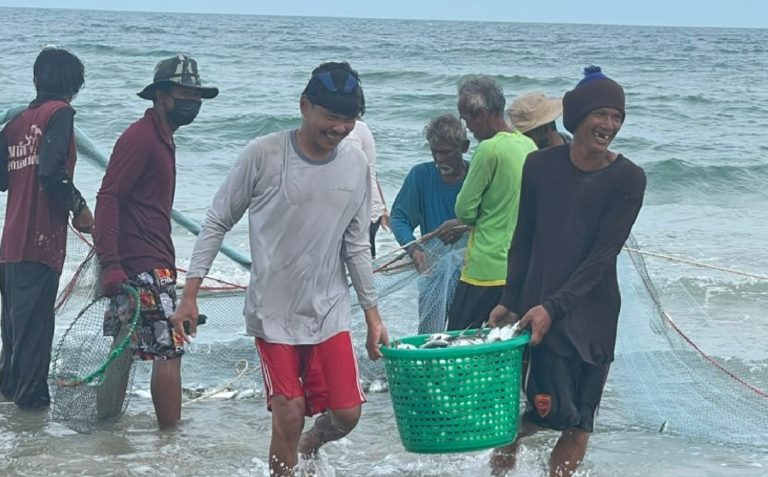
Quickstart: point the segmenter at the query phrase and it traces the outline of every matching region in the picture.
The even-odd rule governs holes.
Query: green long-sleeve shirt
[[[499,132],[491,138],[481,141],[474,152],[471,162],[471,167],[456,201],[455,209],[457,218],[463,223],[473,226],[466,250],[464,264],[460,279],[467,283],[478,286],[499,286],[505,284],[507,267],[507,253],[517,220],[523,164],[527,155],[536,149],[535,142],[518,132]]]

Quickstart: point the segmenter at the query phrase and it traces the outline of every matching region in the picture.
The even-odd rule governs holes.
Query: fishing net
[[[125,285],[125,294],[118,297],[117,302],[121,312],[131,320],[119,327],[120,331],[114,336],[104,332],[105,317],[110,310],[111,299],[104,297],[93,300],[80,311],[63,334],[53,354],[51,375],[52,399],[51,416],[56,420],[79,432],[91,433],[98,425],[117,420],[124,412],[128,403],[126,396],[132,380],[132,354],[130,350],[130,343],[138,322],[140,312],[138,291]]]
[[[59,294],[55,303],[56,316],[65,316],[70,313],[79,313],[84,305],[100,297],[98,288],[100,271],[99,263],[95,258],[95,251],[90,242],[84,235],[71,228],[68,235],[66,261],[60,280],[60,287]],[[74,302],[74,309],[69,307],[70,300]]]
[[[71,230],[67,261],[82,257],[83,262],[69,265],[66,275],[70,278],[59,294],[56,311],[58,324],[70,323],[63,334],[52,361],[51,385],[53,392],[52,418],[79,432],[91,432],[114,422],[124,413],[131,395],[147,396],[152,366],[147,362],[133,360],[129,341],[135,327],[121,326],[119,338],[122,346],[112,346],[113,338],[105,335],[104,318],[111,300],[99,297],[100,268],[91,243],[83,236]],[[206,326],[192,345],[187,346],[182,362],[185,405],[212,397],[227,397],[243,390],[253,390],[259,384],[248,378],[259,371],[253,338],[246,336],[242,314],[245,286],[213,278],[206,278],[199,294],[199,326]],[[212,325],[201,322],[206,315],[214,317]],[[131,303],[121,303],[136,312],[133,298]],[[182,268],[179,275],[182,284],[185,272]],[[135,381],[138,387],[131,392]]]
[[[706,323],[719,323],[710,317],[706,307],[690,293],[679,280],[653,279],[635,239],[630,237],[628,250],[619,256],[619,273],[623,303],[618,332],[616,359],[612,367],[607,387],[619,400],[619,409],[632,424],[718,443],[747,445],[765,449],[768,444],[768,360],[750,360],[749,346],[724,325],[714,330],[707,329]],[[711,355],[689,335],[684,332],[681,323],[703,329],[702,336],[709,339],[717,356]],[[723,282],[701,277],[698,281],[708,286],[722,286]],[[659,271],[669,270],[669,265]]]
[[[198,296],[199,312],[210,317],[204,329],[200,330],[194,342],[188,346],[182,360],[185,394],[190,400],[199,398],[203,394],[217,394],[221,397],[236,392],[255,389],[260,393],[260,369],[252,337],[246,335],[243,313],[246,286],[220,277],[239,267],[223,257],[224,262],[216,264],[203,283]],[[414,289],[418,288],[418,314],[404,313],[412,323],[418,323],[418,330],[425,333],[445,330],[446,310],[452,298],[458,278],[466,242],[466,237],[454,244],[444,244],[431,234],[418,241],[425,256],[424,268],[419,272],[411,258],[402,248],[377,258],[374,263],[374,284],[384,307],[398,300],[398,292],[403,292],[403,299],[411,301]],[[70,319],[67,315],[77,311],[98,296],[99,268],[93,253],[82,250],[83,245],[90,251],[90,244],[82,237],[74,235],[74,242],[70,247],[73,257],[84,257],[83,262],[72,266],[71,280],[61,292],[57,320],[66,321]],[[137,363],[137,380],[142,383],[148,376],[149,370]],[[358,314],[359,307],[354,289],[350,287],[353,310]],[[384,375],[383,369],[376,368],[372,375],[363,377],[368,381]],[[183,286],[186,270],[179,268],[179,284]]]
[[[662,267],[648,267],[644,259],[655,254],[640,250],[632,237],[628,248],[618,257],[618,272],[623,302],[614,360],[605,393],[618,400],[618,410],[624,414],[628,424],[729,444],[748,445],[763,449],[768,447],[768,356],[762,337],[768,332],[763,313],[768,295],[768,277],[753,277],[734,285],[733,277],[702,277],[700,264],[685,273],[669,272]],[[230,247],[222,247],[222,253],[236,262],[226,263],[203,281],[198,301],[200,312],[211,317],[181,361],[186,405],[206,398],[251,391],[251,396],[261,390],[259,367],[252,338],[246,335],[242,314],[246,285],[231,278],[234,270],[245,272],[247,259]],[[448,246],[429,234],[418,240],[426,258],[422,271],[401,248],[377,259],[374,264],[379,306],[392,336],[443,331],[459,274],[466,241]],[[57,332],[76,329],[77,316],[94,315],[92,329],[86,334],[93,339],[103,338],[100,319],[104,304],[98,298],[98,267],[89,241],[73,230],[69,238],[61,291],[56,303]],[[710,307],[707,301],[715,294],[741,296],[744,302],[758,303],[753,313],[760,319],[744,326],[741,335],[721,325],[723,310],[731,310],[733,303]],[[63,386],[55,383],[54,408],[59,413],[71,393],[109,387],[109,369],[119,369],[120,363],[111,362],[101,379],[77,386]],[[85,134],[76,129],[79,154],[104,169],[108,159]],[[364,359],[364,346],[356,347],[363,385],[383,378],[383,365]],[[55,358],[53,376],[71,376],[61,383],[77,383],[98,367],[64,369]],[[173,221],[195,234],[201,228],[178,211],[173,211]],[[149,368],[137,362],[130,370],[135,370],[138,386],[148,387]],[[353,335],[365,334],[358,307],[353,318]],[[700,329],[702,322],[711,326],[700,342],[689,331]],[[75,409],[68,418],[73,423],[78,415],[92,416],[93,409]],[[0,122],[10,119],[25,108],[21,106],[6,111]],[[688,283],[667,277],[693,276]],[[95,354],[88,348],[81,348],[80,355]],[[181,269],[179,284],[183,284],[184,275]],[[74,339],[75,331],[66,331]]]
[[[421,334],[445,331],[447,324],[447,315],[459,278],[467,240],[467,234],[453,244],[445,244],[433,234],[428,234],[416,242],[424,255],[424,263],[419,270],[409,254],[401,249],[374,260],[374,284],[380,299],[387,304],[388,298],[403,288],[415,284],[418,291],[417,303],[418,315],[418,325],[417,332]],[[351,287],[353,307],[358,305],[356,294]]]
[[[627,248],[618,258],[618,272],[623,300],[616,353],[606,389],[628,425],[654,429],[709,441],[766,448],[768,439],[768,357],[752,360],[743,340],[731,339],[731,330],[724,328],[710,333],[701,345],[687,332],[702,321],[717,326],[718,320],[708,315],[721,310],[703,303],[710,292],[691,291],[694,284],[703,288],[725,287],[725,294],[733,294],[733,285],[752,290],[743,300],[762,302],[768,296],[765,279],[746,279],[745,284],[729,285],[733,277],[717,280],[687,270],[682,272],[656,266],[650,272],[644,257],[649,257],[631,237]],[[198,303],[200,312],[210,317],[181,361],[186,405],[213,397],[262,395],[260,368],[252,337],[246,335],[242,313],[246,286],[231,277],[248,277],[244,267],[229,262],[213,270],[203,282]],[[374,283],[379,297],[379,304],[392,337],[443,331],[462,263],[466,239],[448,246],[429,234],[419,241],[426,259],[421,271],[402,248],[375,259]],[[61,291],[57,304],[57,326],[66,328],[81,312],[99,316],[91,334],[102,339],[98,295],[98,267],[87,239],[75,233],[71,234]],[[356,305],[353,326],[363,387],[385,381],[383,366],[365,359],[364,332]],[[58,413],[72,391],[89,390],[94,386],[60,386],[55,383],[54,406]],[[150,368],[137,361],[132,368],[138,388],[148,388]],[[693,276],[688,283],[666,277]],[[93,416],[93,408],[73,413]],[[63,374],[54,359],[54,376]],[[183,285],[184,273],[180,269],[179,283]],[[353,289],[351,303],[358,303]]]
[[[711,313],[721,314],[725,304],[704,305],[715,290],[723,295],[743,293],[745,301],[756,302],[754,310],[762,318],[767,294],[765,277],[751,276],[734,285],[733,270],[716,270],[697,262],[682,271],[669,257],[643,252],[631,236],[618,261],[618,271],[623,301],[617,340],[616,359],[612,366],[606,391],[619,402],[618,407],[628,425],[673,433],[710,442],[753,446],[765,449],[768,443],[768,353],[758,339],[750,346],[731,329],[722,325],[722,317],[712,318]],[[466,242],[446,246],[432,237],[421,243],[429,262],[425,271],[419,273],[407,255],[402,252],[383,262],[378,260],[375,281],[380,298],[380,308],[388,312],[413,305],[413,297],[401,293],[401,289],[417,288],[418,333],[431,333],[445,330],[446,315],[458,280]],[[685,330],[702,322],[710,323],[701,337],[711,348],[710,352]],[[645,256],[653,257],[657,263],[652,274],[646,265]],[[748,312],[744,310],[733,310],[736,317]]]

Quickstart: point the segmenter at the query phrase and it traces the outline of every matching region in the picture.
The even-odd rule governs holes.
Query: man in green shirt
[[[522,170],[526,156],[537,148],[533,141],[519,132],[511,130],[504,120],[505,99],[502,89],[493,78],[486,76],[474,76],[463,79],[458,88],[458,108],[460,116],[479,143],[471,159],[471,167],[456,201],[455,208],[457,219],[464,224],[472,226],[459,283],[448,316],[448,330],[455,330],[479,327],[487,318],[501,296],[506,279],[507,253],[517,220]]]

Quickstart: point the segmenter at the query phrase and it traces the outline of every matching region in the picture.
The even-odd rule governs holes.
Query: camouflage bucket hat
[[[203,87],[198,71],[197,62],[188,56],[179,53],[179,55],[159,61],[155,68],[153,82],[144,88],[141,92],[137,93],[139,97],[149,100],[154,100],[154,94],[157,87],[163,84],[176,85],[194,88],[200,90],[203,99],[211,99],[216,97],[220,93],[217,87]]]

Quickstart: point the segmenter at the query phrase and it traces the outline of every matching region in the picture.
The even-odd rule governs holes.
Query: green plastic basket
[[[389,387],[398,429],[404,446],[409,452],[424,453],[443,453],[472,451],[507,445],[514,441],[517,435],[519,415],[522,355],[529,338],[528,331],[510,340],[483,344],[451,347],[439,349],[401,349],[382,347]],[[418,347],[427,341],[429,335],[420,335],[397,340]],[[447,334],[459,335],[458,331]]]

